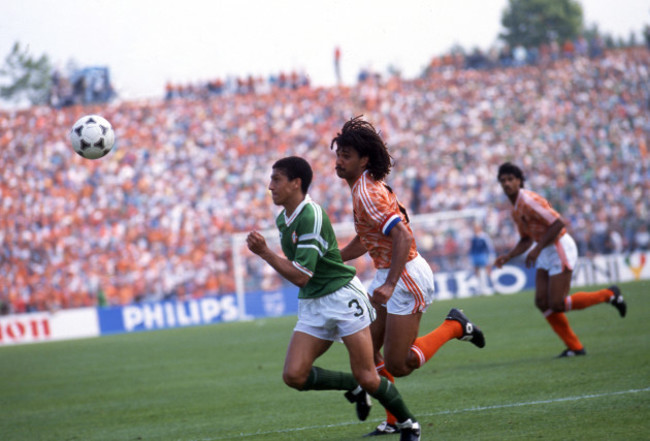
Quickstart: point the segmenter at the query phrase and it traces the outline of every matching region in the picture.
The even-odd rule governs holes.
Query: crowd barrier
[[[115,334],[156,330],[292,315],[297,313],[297,287],[288,287],[277,291],[248,293],[242,297],[234,294],[204,297],[185,301],[168,301],[109,307],[96,307],[0,316],[0,346],[93,337]],[[534,288],[535,269],[525,267],[520,259],[500,269],[493,269],[490,273],[482,272],[478,276],[471,270],[435,274],[437,296],[438,300],[469,297],[480,295],[511,294]],[[637,252],[625,255],[610,255],[579,259],[573,274],[573,287],[597,284],[607,284],[650,279],[650,252]]]

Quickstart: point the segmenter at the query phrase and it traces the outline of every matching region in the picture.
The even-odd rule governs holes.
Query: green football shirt
[[[296,209],[290,217],[286,217],[286,210],[282,211],[275,220],[279,231],[282,249],[285,255],[293,264],[299,270],[310,276],[309,282],[299,290],[299,298],[317,298],[334,292],[348,283],[356,275],[356,269],[344,263],[342,259],[331,223],[326,213],[307,195],[305,199]]]

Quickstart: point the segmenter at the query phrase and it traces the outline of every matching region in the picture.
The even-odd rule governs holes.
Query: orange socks
[[[390,372],[386,370],[384,362],[383,362],[376,366],[376,369],[379,375],[387,378],[390,382],[394,384],[394,377]],[[395,425],[397,422],[397,418],[393,414],[386,410],[386,421],[388,424]]]
[[[427,362],[445,343],[454,338],[459,338],[463,336],[463,332],[461,324],[454,320],[445,320],[441,325],[428,334],[421,337],[417,338],[411,348],[414,353],[419,359],[419,366],[421,366]]]
[[[442,324],[427,335],[417,338],[411,348],[419,360],[419,366],[422,366],[427,361],[448,341],[455,338],[459,338],[463,336],[463,330],[461,324],[454,320],[445,320]],[[379,375],[384,377],[394,384],[394,377],[386,368],[383,362],[375,367]],[[397,421],[396,417],[386,410],[387,419],[387,423],[394,425]]]
[[[613,294],[609,289],[605,289],[593,292],[578,292],[565,298],[565,307],[566,311],[583,309],[600,303],[609,302]]]
[[[550,310],[543,313],[545,317],[554,331],[565,343],[570,350],[581,350],[583,347],[578,338],[572,330],[564,313],[562,312],[554,312]],[[565,310],[567,311],[584,309],[597,304],[609,302],[614,294],[610,289],[603,289],[595,292],[577,292],[565,298]]]
[[[562,312],[553,312],[550,309],[543,314],[556,334],[561,338],[568,348],[575,351],[583,349],[583,346],[571,328],[565,314]]]

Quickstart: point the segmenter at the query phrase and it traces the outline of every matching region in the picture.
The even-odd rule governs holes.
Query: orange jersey
[[[362,243],[368,251],[376,268],[390,268],[392,249],[392,241],[389,235],[392,228],[399,222],[403,222],[406,227],[412,235],[410,227],[403,208],[395,195],[384,182],[375,181],[366,170],[355,183],[352,188],[353,205],[355,229]],[[408,262],[417,256],[417,249],[414,240],[409,251]]]
[[[555,221],[560,218],[560,214],[554,210],[546,199],[536,193],[524,189],[520,189],[512,211],[512,217],[517,226],[519,232],[522,237],[531,237],[535,242],[540,242],[548,228]],[[563,228],[558,237],[558,239],[566,233],[566,228]]]

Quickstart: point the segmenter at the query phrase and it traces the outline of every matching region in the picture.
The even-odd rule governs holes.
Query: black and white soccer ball
[[[79,119],[73,126],[70,132],[70,140],[76,153],[85,158],[90,159],[98,159],[110,152],[114,145],[115,139],[114,131],[110,123],[104,118],[98,115],[86,115]]]

